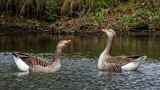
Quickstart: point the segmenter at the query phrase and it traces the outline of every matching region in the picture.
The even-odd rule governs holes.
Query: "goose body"
[[[106,30],[107,29],[102,29],[103,33],[104,31],[108,37],[108,39],[105,50],[102,53],[99,58],[98,64],[98,68],[99,70],[110,71],[116,71],[129,70],[129,71],[133,70],[137,70],[140,65],[142,61],[143,60],[147,58],[146,56],[119,56],[113,57],[110,55],[112,50],[112,46],[114,42],[115,36],[116,38],[116,34],[112,29]]]
[[[60,58],[63,48],[67,46],[67,44],[68,44],[72,41],[70,40],[64,40],[60,41],[57,45],[56,50],[54,54],[52,62],[49,62],[44,60],[40,58],[35,56],[31,56],[24,54],[18,53],[14,53],[12,54],[15,62],[18,68],[22,71],[29,71],[31,73],[50,73],[58,71],[60,71],[61,67],[60,60]]]

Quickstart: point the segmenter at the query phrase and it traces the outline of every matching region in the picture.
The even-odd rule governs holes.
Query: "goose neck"
[[[54,54],[53,59],[51,63],[51,65],[55,63],[60,63],[60,57],[62,53],[62,49],[57,48]]]
[[[107,54],[105,55],[110,55],[112,50],[112,48],[114,41],[115,36],[109,36],[106,46],[105,50],[103,51]]]

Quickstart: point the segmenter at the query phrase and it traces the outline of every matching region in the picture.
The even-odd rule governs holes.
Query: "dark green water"
[[[57,89],[65,89],[63,90],[69,89],[73,90],[86,89],[102,89],[100,90],[115,89],[160,89],[160,37],[116,37],[115,43],[114,43],[112,55],[114,56],[125,55],[127,56],[132,55],[145,55],[148,57],[147,60],[144,60],[137,71],[133,72],[112,73],[106,72],[98,72],[97,66],[98,58],[102,51],[104,50],[107,38],[104,36],[72,36],[53,35],[43,34],[41,35],[37,35],[9,36],[1,35],[0,38],[0,90],[11,89],[11,90],[18,89],[22,90],[23,89],[32,89],[45,90],[52,89],[50,90]],[[36,75],[26,74],[20,71],[17,67],[11,55],[12,52],[21,52],[27,54],[38,56],[49,61],[51,61],[56,45],[59,41],[64,39],[68,39],[72,40],[72,43],[64,49],[61,58],[61,62],[62,68],[59,73],[47,74],[40,74]]]

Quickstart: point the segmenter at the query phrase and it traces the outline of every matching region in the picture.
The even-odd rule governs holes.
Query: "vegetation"
[[[57,12],[59,11],[57,11],[59,7],[58,5],[58,1],[52,0],[51,2],[47,2],[46,7],[44,8],[46,8],[44,12],[45,12],[45,16],[48,21],[52,21],[57,20]]]
[[[122,17],[122,20],[119,20],[118,23],[123,26],[125,26],[121,28],[124,28],[126,30],[133,29],[131,28],[143,27],[147,27],[147,29],[152,30],[160,30],[160,21],[159,23],[160,17],[160,6],[158,6],[160,3],[160,1],[158,0],[146,0],[142,1],[144,0],[139,1],[133,0],[131,1],[124,6],[125,5],[121,6],[120,7],[120,12],[125,14],[122,15],[121,13]],[[130,12],[126,12],[126,10],[128,11]]]
[[[83,18],[87,20],[91,23],[96,24],[98,28],[112,28],[116,30],[127,31],[134,30],[134,29],[138,30],[147,29],[155,31],[156,30],[160,30],[160,0],[1,0],[0,3],[0,11],[1,19],[3,15],[8,16],[15,16],[16,18],[16,23],[18,18],[18,22],[24,21],[26,19],[35,19],[43,21],[50,22],[58,21],[62,18],[72,18],[76,19],[79,18]],[[3,21],[1,20],[0,20],[1,23]]]

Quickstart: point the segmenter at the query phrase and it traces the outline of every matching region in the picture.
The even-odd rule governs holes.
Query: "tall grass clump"
[[[7,14],[13,13],[12,14],[20,15],[20,14],[24,16],[30,17],[34,17],[41,16],[44,14],[44,11],[47,0],[1,0],[0,4],[1,12],[3,12]]]
[[[93,7],[93,3],[92,0],[63,0],[63,3],[61,9],[61,15],[64,16],[75,17],[83,15],[91,11],[92,7]]]
[[[38,17],[43,16],[44,12],[43,12],[45,8],[46,0],[24,0],[24,2],[20,4],[22,5],[19,6],[20,10],[18,10],[19,12],[18,13],[24,16],[30,17],[34,17],[34,18]]]
[[[108,8],[112,9],[119,4],[121,0],[115,0],[117,1],[113,0],[62,0],[61,13],[62,16],[67,16],[72,17],[79,16],[83,16],[87,14],[96,13],[102,10],[103,9]]]

